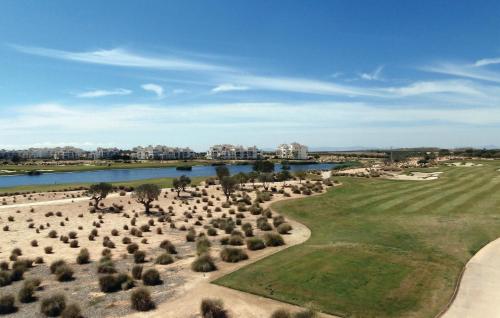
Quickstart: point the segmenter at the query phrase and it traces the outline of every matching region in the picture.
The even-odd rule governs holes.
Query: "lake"
[[[155,178],[178,177],[182,175],[186,175],[190,177],[207,177],[215,175],[215,166],[193,166],[191,171],[182,171],[178,170],[174,167],[156,168],[111,169],[106,170],[71,172],[51,173],[46,173],[36,176],[22,175],[0,176],[0,187],[9,187],[31,185],[60,184],[83,183],[112,182],[120,182]],[[337,164],[329,163],[319,163],[317,164],[291,165],[291,171],[310,170],[329,170]],[[252,171],[252,165],[226,165],[232,175],[241,172],[247,173]],[[280,171],[281,165],[276,163],[275,170]]]

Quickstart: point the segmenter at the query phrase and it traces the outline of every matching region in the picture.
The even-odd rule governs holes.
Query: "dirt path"
[[[481,318],[486,317],[491,318],[500,316],[500,239],[497,239],[484,247],[475,255],[469,261],[466,266],[457,295],[451,306],[448,310],[442,317],[447,318]]]

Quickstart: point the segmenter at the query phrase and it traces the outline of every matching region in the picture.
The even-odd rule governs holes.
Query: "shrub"
[[[144,285],[151,286],[158,285],[162,283],[159,272],[155,269],[149,269],[143,273],[142,278]]]
[[[99,262],[97,269],[97,272],[100,273],[105,273],[109,274],[117,272],[116,271],[114,264],[111,258],[109,257],[102,257]]]
[[[72,240],[70,243],[70,247],[73,248],[78,248],[79,246],[78,240]]]
[[[26,281],[25,283],[21,288],[18,293],[18,298],[19,302],[24,303],[28,303],[34,301],[35,299],[33,295],[34,293],[34,289],[35,287],[31,284],[26,284]]]
[[[146,253],[143,251],[138,250],[134,252],[134,262],[137,263],[144,263],[145,261]]]
[[[30,243],[32,247],[37,247],[38,245],[38,244],[37,240],[32,240],[31,243]]]
[[[151,297],[150,293],[147,289],[143,288],[139,288],[131,293],[131,305],[133,309],[140,311],[147,311],[155,308],[155,305],[151,299]]]
[[[157,257],[155,261],[156,264],[165,265],[167,265],[173,263],[174,261],[173,257],[168,253],[163,253]]]
[[[281,235],[277,233],[267,233],[264,235],[264,239],[266,246],[280,246],[285,244],[285,243]]]
[[[224,308],[223,303],[220,299],[208,299],[206,298],[202,300],[201,305],[201,313],[203,318],[225,318],[229,317],[227,312]]]
[[[73,231],[71,231],[68,233],[68,237],[71,239],[75,239],[77,237],[77,233]]]
[[[292,230],[292,226],[288,223],[281,223],[277,228],[278,233],[283,234],[290,234],[288,233]]]
[[[127,245],[131,243],[131,239],[128,237],[123,237],[122,239],[122,243]]]
[[[53,253],[53,249],[52,246],[48,246],[44,248],[45,253],[47,254],[51,254]]]
[[[74,279],[73,276],[74,272],[71,268],[71,267],[65,264],[60,266],[55,270],[55,274],[58,281],[63,282],[70,281]]]
[[[262,239],[255,237],[251,237],[253,238],[248,238],[246,241],[246,245],[249,250],[258,250],[263,249],[266,247],[264,242]]]
[[[196,231],[195,233],[194,229],[193,229],[189,230],[189,231],[186,236],[186,241],[189,242],[194,242],[196,237]]]
[[[88,249],[84,248],[80,250],[79,254],[76,259],[77,264],[85,264],[89,263],[90,259],[90,255]]]
[[[57,268],[61,266],[66,265],[66,262],[63,260],[57,260],[52,262],[49,268],[50,268],[50,271],[53,275],[56,272]]]
[[[132,268],[132,277],[135,279],[141,279],[142,277],[143,266],[141,265],[134,265]]]
[[[316,313],[313,311],[309,309],[308,309],[295,313],[293,317],[296,318],[313,318],[317,317]]]
[[[119,235],[119,231],[115,229],[114,228],[111,232],[111,235],[114,236],[118,236]]]
[[[0,315],[9,314],[14,312],[18,309],[15,307],[15,299],[13,295],[8,294],[0,297]]]
[[[127,252],[130,254],[134,254],[139,248],[139,247],[136,243],[132,243],[128,245],[127,246]]]
[[[1,271],[0,274],[0,287],[6,286],[10,284],[11,282],[11,276],[9,272],[5,271]]]
[[[199,256],[195,259],[191,265],[191,269],[196,272],[209,272],[213,271],[217,269],[211,256],[207,253]]]
[[[43,257],[36,257],[35,259],[35,263],[38,264],[43,264],[44,262]]]
[[[42,300],[41,305],[41,312],[47,316],[52,317],[56,317],[60,315],[65,308],[66,306],[66,300],[64,295],[60,294],[56,294]]]
[[[169,240],[165,240],[160,243],[160,248],[165,249],[168,253],[173,254],[177,254],[177,252],[175,247]]]
[[[239,262],[239,261],[248,259],[248,254],[247,256],[246,252],[241,249],[237,248],[226,247],[220,252],[220,256],[223,261],[233,263]]]
[[[290,312],[288,310],[284,309],[279,309],[277,310],[276,310],[272,313],[271,318],[292,318],[292,316]]]
[[[230,246],[231,245],[236,246],[240,246],[244,244],[244,241],[242,236],[240,235],[231,235],[228,242]]]
[[[55,230],[51,230],[48,234],[49,237],[52,238],[57,238],[57,232]]]
[[[283,216],[275,216],[273,219],[273,225],[274,227],[278,227],[280,224],[285,223],[285,220]]]
[[[82,317],[81,312],[81,310],[78,304],[72,303],[65,307],[65,308],[61,314],[61,317],[64,318],[80,318]]]
[[[99,277],[99,286],[101,291],[106,293],[110,293],[128,289],[133,286],[133,282],[131,277],[123,273],[118,274],[110,274]]]

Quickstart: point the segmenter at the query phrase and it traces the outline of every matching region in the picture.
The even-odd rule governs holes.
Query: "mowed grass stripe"
[[[466,205],[470,205],[477,201],[481,198],[485,196],[497,192],[491,190],[498,188],[499,182],[491,179],[486,182],[483,181],[483,185],[479,187],[473,189],[451,200],[447,203],[443,202],[439,205],[434,208],[439,209],[440,213],[448,213],[452,211],[456,211],[458,209],[463,209]]]
[[[379,205],[383,208],[389,208],[392,206],[398,205],[408,197],[414,198],[419,195],[424,196],[434,192],[438,189],[443,189],[445,190],[454,188],[463,181],[457,179],[457,180],[445,182],[435,182],[438,180],[424,181],[405,181],[410,183],[419,182],[426,183],[421,186],[402,191],[391,191],[385,195],[372,196],[368,194],[368,198],[359,200],[351,205],[354,208],[363,209]],[[474,176],[467,176],[465,180],[474,179]]]
[[[471,188],[482,184],[484,181],[477,179],[474,175],[470,175],[462,180],[456,180],[448,185],[441,187],[433,187],[425,191],[421,191],[401,202],[401,200],[395,199],[384,204],[381,204],[381,208],[389,209],[394,208],[404,210],[404,212],[416,212],[428,206],[431,206],[440,200],[445,202],[451,198],[466,192]]]
[[[415,212],[420,211],[424,209],[437,209],[449,204],[453,201],[463,197],[478,187],[482,187],[491,181],[490,179],[486,184],[483,178],[478,178],[474,175],[470,175],[475,178],[473,182],[460,182],[462,185],[446,191],[442,192],[437,192],[424,200],[420,200],[420,201],[409,204],[403,207],[404,211],[409,212]]]

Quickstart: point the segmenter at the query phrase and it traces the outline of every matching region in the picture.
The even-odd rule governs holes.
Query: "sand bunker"
[[[442,174],[442,172],[434,172],[430,173],[418,172],[410,172],[407,174],[392,174],[388,173],[386,178],[388,179],[395,180],[401,180],[422,181],[426,181],[435,180],[439,178],[440,174]]]
[[[471,162],[454,162],[452,163],[446,163],[447,166],[462,167],[476,167],[483,166],[483,164],[478,164]]]

